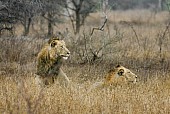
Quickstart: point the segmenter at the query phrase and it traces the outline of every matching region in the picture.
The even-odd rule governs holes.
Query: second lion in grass
[[[98,88],[102,88],[110,86],[125,85],[123,84],[133,83],[133,84],[137,82],[137,75],[133,73],[133,72],[126,68],[120,65],[118,65],[116,66],[107,73],[104,80],[103,81],[94,83],[89,90],[88,93],[92,90]]]

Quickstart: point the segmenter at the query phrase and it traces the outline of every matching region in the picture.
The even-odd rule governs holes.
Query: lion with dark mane
[[[44,46],[38,54],[37,61],[37,70],[36,81],[38,84],[45,85],[53,84],[56,78],[59,77],[64,77],[69,83],[69,79],[68,78],[61,68],[61,67],[63,60],[68,58],[70,54],[70,51],[67,49],[64,41],[59,39],[58,37],[54,37],[50,39],[49,40]]]

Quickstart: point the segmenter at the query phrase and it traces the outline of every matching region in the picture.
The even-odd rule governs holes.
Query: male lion
[[[53,84],[55,79],[60,76],[60,77],[64,77],[67,81],[69,84],[69,80],[65,73],[64,73],[60,67],[61,67],[63,59],[67,59],[69,57],[70,53],[70,52],[66,47],[65,42],[63,40],[59,40],[59,38],[58,37],[54,37],[50,39],[49,38],[48,44],[47,42],[38,54],[37,61],[38,59],[37,67],[36,80],[38,84],[42,85],[46,85]]]
[[[97,88],[101,88],[109,86],[114,86],[112,85],[118,86],[116,85],[121,85],[129,83],[136,83],[137,81],[137,75],[136,75],[133,73],[128,69],[120,65],[118,65],[112,69],[108,72],[108,75],[107,73],[104,80],[105,81],[97,82],[94,84],[92,86],[87,93],[88,93],[93,89]]]

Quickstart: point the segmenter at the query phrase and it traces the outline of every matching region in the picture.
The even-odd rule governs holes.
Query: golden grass
[[[0,39],[1,44],[0,47],[0,113],[9,114],[47,114],[45,113],[54,114],[100,114],[98,113],[108,114],[170,114],[170,75],[169,68],[170,60],[169,62],[170,52],[169,54],[170,31],[167,32],[163,41],[162,53],[159,52],[159,35],[162,35],[166,27],[167,19],[169,16],[167,12],[163,12],[157,13],[155,17],[150,17],[152,12],[149,12],[145,10],[139,11],[133,11],[116,11],[108,13],[109,21],[108,26],[106,27],[104,32],[95,31],[92,37],[92,47],[98,49],[106,41],[112,41],[112,44],[102,50],[104,55],[100,62],[97,61],[92,64],[78,64],[82,62],[75,50],[84,51],[84,37],[82,32],[78,37],[81,42],[77,44],[73,42],[76,36],[71,33],[72,29],[69,22],[63,24],[59,24],[55,29],[56,31],[60,30],[65,31],[66,27],[71,29],[70,30],[69,34],[65,40],[71,52],[71,56],[68,61],[66,61],[62,67],[72,82],[69,87],[64,87],[61,83],[56,83],[48,88],[40,89],[35,83],[34,77],[36,62],[36,58],[37,54],[45,40],[41,39],[33,38],[32,37],[37,34],[31,31],[31,36],[17,39],[21,37],[7,39],[4,37]],[[102,80],[109,69],[116,65],[118,63],[120,63],[134,72],[139,76],[139,82],[134,85],[122,85],[100,89],[93,90],[87,94],[87,92],[94,83]],[[87,19],[86,24],[82,29],[87,37],[87,43],[90,27],[98,27],[101,21],[99,12],[91,15]],[[130,26],[120,22],[122,21],[126,21],[132,24],[136,32],[139,39],[139,43],[133,31]],[[21,29],[19,29],[17,35],[22,33]],[[139,24],[135,24],[137,20]],[[42,31],[38,31],[41,35]]]
[[[158,76],[158,78],[153,78],[146,82],[140,82],[134,85],[119,86],[115,87],[106,88],[98,90],[93,90],[87,94],[87,91],[93,82],[89,80],[82,83],[77,83],[73,80],[76,76],[78,79],[81,78],[74,74],[75,77],[69,77],[72,81],[71,87],[64,88],[62,85],[56,83],[50,87],[41,90],[36,86],[34,81],[34,77],[32,73],[25,74],[17,74],[23,77],[16,77],[16,75],[12,75],[8,77],[1,76],[0,89],[1,94],[0,95],[1,100],[0,101],[0,112],[3,113],[21,114],[30,113],[30,114],[35,113],[61,113],[61,114],[65,113],[74,114],[101,113],[114,114],[112,113],[120,114],[124,114],[128,113],[137,114],[149,113],[160,114],[166,114],[170,113],[169,105],[170,103],[170,78],[164,79]],[[67,74],[71,76],[71,72]]]

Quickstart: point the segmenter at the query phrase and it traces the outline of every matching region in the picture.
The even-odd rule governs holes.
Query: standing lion
[[[63,59],[68,59],[68,58],[70,55],[70,51],[67,49],[64,41],[59,39],[58,37],[54,37],[50,39],[49,38],[48,44],[47,42],[38,54],[37,61],[38,62],[37,65],[36,82],[40,85],[46,85],[53,84],[56,78],[59,77],[64,77],[69,84],[69,80],[65,73],[62,71],[61,67]]]

